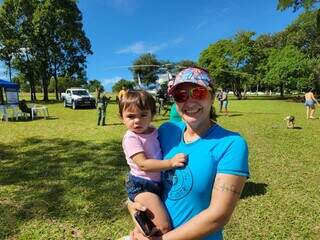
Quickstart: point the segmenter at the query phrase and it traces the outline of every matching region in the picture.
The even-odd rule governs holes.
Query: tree
[[[294,11],[296,11],[300,8],[304,8],[308,10],[309,10],[316,5],[315,4],[320,2],[319,0],[279,0],[278,3],[277,9],[282,11],[288,8],[293,7]]]
[[[95,79],[94,80],[90,80],[86,87],[87,87],[87,89],[91,92],[93,92],[97,90],[98,89],[103,92],[104,90],[104,88],[100,81],[99,81]]]
[[[86,37],[82,27],[82,17],[75,0],[32,0],[28,1],[20,0],[5,0],[0,12],[0,20],[9,29],[16,29],[17,33],[15,38],[17,42],[14,49],[15,63],[15,68],[26,76],[26,81],[30,82],[31,92],[31,99],[35,101],[35,94],[33,97],[35,79],[41,79],[41,84],[44,96],[44,100],[48,100],[48,86],[52,75],[55,79],[56,93],[58,86],[58,76],[63,76],[67,75],[75,79],[84,72],[86,57],[88,54],[92,54],[91,49],[90,42]],[[0,37],[0,43],[1,49],[10,49],[7,41],[5,41],[7,33],[4,38]],[[11,14],[12,12],[17,14],[12,14],[13,18],[6,18],[5,16]]]
[[[288,8],[292,7],[293,9],[293,11],[297,11],[298,9],[303,8],[307,11],[309,11],[317,7],[319,8],[319,0],[279,0],[278,4],[277,9],[283,11]],[[320,9],[319,9],[317,10],[316,11],[316,26],[319,32],[320,30]]]
[[[202,66],[208,69],[210,73],[220,86],[227,87],[232,87],[234,94],[239,99],[243,98],[241,92],[243,87],[250,77],[254,69],[253,59],[254,49],[254,40],[251,40],[255,33],[251,32],[238,32],[233,39],[229,39],[221,40],[211,45],[200,54],[199,63]]]
[[[265,34],[264,34],[257,37],[254,43],[254,49],[253,51],[254,53],[252,57],[252,61],[254,66],[252,73],[253,74],[255,79],[254,80],[249,82],[251,86],[255,85],[255,90],[258,91],[262,84],[266,74],[267,68],[267,64],[268,58],[272,49],[276,48],[277,44],[277,41],[275,35]],[[268,90],[271,86],[267,86]]]
[[[38,50],[37,53],[38,58],[42,60],[40,66],[40,70],[42,78],[42,83],[45,101],[47,98],[47,87],[50,77],[54,76],[57,85],[57,77],[59,73],[62,74],[69,70],[68,75],[70,76],[82,70],[82,66],[84,66],[87,54],[92,54],[90,42],[86,37],[82,27],[82,15],[74,0],[44,0],[39,3],[33,16],[34,31]]]
[[[14,56],[14,55],[18,50],[18,42],[17,40],[19,36],[19,26],[15,25],[14,24],[15,19],[18,17],[19,13],[12,6],[12,4],[8,3],[4,3],[0,8],[0,24],[1,28],[0,35],[0,60],[3,60],[9,71],[9,78],[11,82],[12,76],[12,60]],[[13,24],[8,24],[8,23],[12,23]]]
[[[316,17],[316,12],[307,12],[302,14],[291,24],[283,31],[276,35],[280,47],[283,47],[287,45],[293,45],[297,47],[301,51],[311,58],[320,58],[320,33],[317,28]]]
[[[283,98],[284,94],[284,89],[296,90],[297,89],[301,91],[304,88],[309,85],[313,77],[311,69],[313,63],[302,53],[295,47],[291,45],[289,45],[282,49],[272,49],[267,62],[267,71],[266,76],[264,80],[269,84],[279,86],[281,95]]]
[[[141,55],[138,59],[137,59],[133,62],[133,66],[128,69],[133,72],[133,77],[137,83],[138,82],[141,81],[141,83],[148,85],[152,83],[155,83],[157,79],[157,74],[156,76],[157,71],[160,67],[161,63],[156,59],[155,55],[149,53]]]
[[[217,83],[217,85],[224,86],[228,85],[229,79],[232,79],[232,66],[231,59],[232,39],[227,39],[225,40],[220,40],[213,44],[209,45],[209,47],[201,52],[199,59],[199,64],[208,70],[213,78]]]
[[[123,88],[121,87],[125,87],[127,89],[133,89],[135,85],[136,84],[132,81],[129,81],[124,79],[120,79],[119,81],[112,86],[112,92],[118,92]]]

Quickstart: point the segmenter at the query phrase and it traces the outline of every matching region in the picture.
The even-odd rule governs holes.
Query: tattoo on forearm
[[[235,185],[231,185],[221,182],[220,179],[217,179],[215,184],[214,187],[215,190],[223,192],[231,192],[239,196],[241,195],[241,191],[239,191],[237,190]]]

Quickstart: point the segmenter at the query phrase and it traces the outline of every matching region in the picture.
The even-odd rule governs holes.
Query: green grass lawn
[[[132,222],[123,204],[126,198],[124,180],[128,169],[122,153],[121,139],[125,129],[117,115],[117,106],[114,102],[107,107],[107,126],[101,127],[96,126],[97,111],[93,109],[83,109],[75,110],[64,108],[62,103],[47,103],[51,119],[37,119],[33,121],[18,121],[0,122],[0,239],[108,239],[112,240],[124,235],[132,228]],[[306,120],[304,104],[285,100],[249,99],[245,101],[230,100],[230,117],[218,116],[218,123],[227,128],[241,133],[248,140],[251,176],[246,185],[238,206],[230,222],[225,229],[225,239],[320,239],[320,120]],[[295,115],[297,129],[285,129],[284,116]],[[167,119],[167,116],[157,116],[153,124],[158,126]]]

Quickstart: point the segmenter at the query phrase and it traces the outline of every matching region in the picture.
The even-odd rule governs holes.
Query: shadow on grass
[[[10,122],[28,122],[40,120],[55,120],[59,119],[59,118],[51,116],[45,118],[44,116],[36,116],[38,117],[34,117],[34,119],[31,119],[31,117],[23,118],[19,118],[18,120],[14,119],[10,119]]]
[[[246,183],[243,190],[241,195],[241,199],[244,199],[249,197],[263,195],[267,192],[266,188],[268,185],[264,183],[258,183],[250,182],[246,182]]]
[[[121,122],[117,122],[119,123],[106,123],[105,126],[112,126],[125,125]]]
[[[0,239],[5,239],[17,233],[20,225],[26,224],[31,219],[72,219],[76,220],[84,218],[99,221],[105,219],[113,221],[127,213],[122,206],[126,196],[124,185],[124,180],[127,169],[126,162],[122,152],[121,142],[112,140],[102,144],[96,144],[88,142],[62,139],[58,138],[52,139],[43,139],[35,137],[24,140],[24,142],[10,145],[0,144],[0,214],[1,218],[0,229]]]
[[[239,113],[230,113],[227,115],[223,114],[219,114],[216,116],[217,118],[222,117],[234,117],[243,116],[243,114]]]

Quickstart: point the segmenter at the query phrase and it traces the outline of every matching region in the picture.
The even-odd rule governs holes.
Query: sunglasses
[[[208,95],[208,91],[206,88],[202,87],[194,87],[194,88],[187,89],[189,90],[183,89],[177,90],[173,92],[173,97],[176,102],[181,103],[182,103],[188,100],[189,97],[194,100],[204,100]]]

